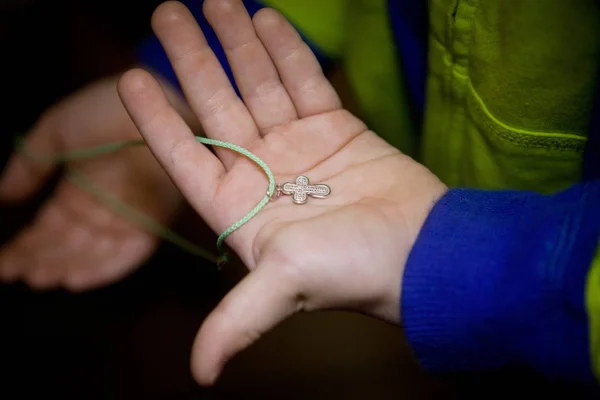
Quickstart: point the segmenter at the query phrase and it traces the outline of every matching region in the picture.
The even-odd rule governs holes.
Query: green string
[[[204,258],[220,266],[227,262],[229,258],[223,247],[224,241],[228,236],[245,224],[260,212],[269,202],[275,190],[275,179],[268,165],[258,157],[244,148],[231,143],[203,137],[196,136],[196,140],[203,144],[225,148],[241,154],[256,163],[265,173],[269,180],[269,186],[266,194],[258,204],[247,214],[224,231],[217,239],[217,249],[220,257],[214,256],[200,247],[190,242],[126,204],[97,186],[90,178],[79,169],[69,166],[67,177],[71,182],[77,185],[98,200],[108,205],[117,213],[130,219],[152,233],[178,246],[191,253]],[[23,137],[18,137],[16,142],[17,149],[30,158],[37,161],[59,164],[88,159],[115,152],[130,147],[145,145],[144,140],[133,140],[106,144],[84,149],[79,149],[47,157],[30,153],[25,149]]]
[[[172,243],[190,253],[203,258],[213,263],[219,264],[219,258],[204,249],[189,241],[157,222],[148,217],[136,209],[123,202],[117,197],[94,183],[93,180],[80,170],[70,166],[67,171],[66,178],[72,183],[78,186],[83,190],[87,192],[98,201],[112,209],[112,211],[130,220],[155,235],[163,239]]]
[[[266,194],[260,202],[247,214],[223,232],[217,239],[217,246],[220,256],[220,265],[228,261],[228,257],[223,248],[223,243],[226,237],[245,224],[251,219],[258,214],[258,212],[268,204],[275,190],[275,179],[270,169],[266,163],[258,157],[244,148],[228,142],[196,136],[196,138],[200,143],[229,149],[245,156],[256,163],[265,173],[269,180],[269,186]]]

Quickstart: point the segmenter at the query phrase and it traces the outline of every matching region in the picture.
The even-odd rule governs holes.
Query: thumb
[[[213,385],[227,361],[235,355],[249,346],[274,326],[303,308],[301,292],[295,274],[287,272],[288,268],[280,265],[269,264],[260,266],[242,280],[220,303],[207,318],[203,324],[196,338],[192,352],[192,372],[199,385]]]
[[[21,200],[33,194],[54,170],[55,165],[51,162],[43,160],[37,160],[29,156],[25,153],[35,155],[48,156],[56,153],[60,147],[60,139],[56,133],[54,120],[58,119],[52,114],[48,114],[40,119],[20,144],[20,145],[10,158],[4,171],[0,177],[0,201],[13,202]]]

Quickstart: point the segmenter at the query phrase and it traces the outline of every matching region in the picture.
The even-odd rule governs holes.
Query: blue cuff
[[[552,197],[521,191],[489,191],[458,189],[450,190],[435,206],[423,227],[408,259],[402,283],[401,314],[407,339],[422,367],[434,373],[477,372],[508,368],[530,369],[551,379],[593,381],[590,359],[587,317],[585,307],[585,287],[587,274],[599,239],[600,211],[600,181],[576,185]]]
[[[156,36],[152,35],[141,43],[138,47],[137,52],[137,59],[140,64],[149,68],[158,73],[171,84],[180,90],[181,88],[167,56],[161,44]],[[202,8],[204,0],[190,0],[184,3],[188,8],[195,18],[203,32],[209,45],[218,59],[239,96],[239,91],[237,87],[230,67],[223,49],[214,31],[204,16]],[[331,60],[327,57],[312,43],[300,32],[303,39],[310,47],[324,70],[327,71],[331,65]],[[243,2],[250,16],[254,16],[255,13],[266,6],[257,1],[251,0],[244,0]]]

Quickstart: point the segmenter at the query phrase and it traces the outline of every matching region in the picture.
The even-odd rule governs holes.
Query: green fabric
[[[600,44],[600,17],[595,0],[566,1],[562,0],[430,0],[429,70],[422,161],[448,185],[498,189],[507,188],[534,190],[545,193],[557,191],[580,180],[582,160],[593,96]]]
[[[591,362],[593,370],[598,380],[600,380],[600,246],[599,246],[589,274],[587,284],[587,306],[589,319],[589,323],[591,358]]]

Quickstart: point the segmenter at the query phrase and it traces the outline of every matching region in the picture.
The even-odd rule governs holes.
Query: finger
[[[330,83],[324,75],[321,66],[310,48],[286,19],[279,13],[272,9],[262,9],[254,15],[253,22],[258,36],[265,46],[276,66],[282,81],[291,97],[299,116],[304,117],[341,109],[341,101]]]
[[[134,69],[124,74],[118,84],[119,93],[124,104],[132,119],[153,153],[157,159],[183,194],[210,223],[211,221],[210,204],[221,177],[225,172],[222,163],[204,146],[197,142],[193,134],[182,118],[169,103],[167,98],[156,80],[148,73],[142,70]]]
[[[281,273],[282,269],[275,266],[262,265],[253,271],[226,296],[212,313],[206,319],[201,328],[195,341],[192,353],[192,371],[197,381],[203,385],[212,385],[220,374],[226,362],[236,354],[254,342],[264,333],[300,309],[301,305],[296,278],[291,274]]]
[[[152,24],[154,31],[161,42],[192,108],[198,117],[207,136],[217,139],[231,142],[244,147],[259,137],[257,128],[251,116],[242,101],[236,93],[218,60],[212,51],[192,14],[182,3],[169,1],[160,5],[152,16]],[[218,154],[228,169],[237,156],[227,150],[217,149]]]
[[[72,233],[66,229],[63,231],[46,234],[46,240],[42,241],[38,240],[35,252],[29,255],[28,261],[29,266],[23,270],[22,276],[24,281],[32,288],[38,290],[47,290],[54,289],[59,287],[67,271],[66,266],[69,261],[79,252],[81,247],[86,245],[81,243],[87,239],[84,235],[74,238]],[[87,262],[94,261],[88,259]]]
[[[40,234],[35,253],[30,256],[31,260],[30,267],[24,270],[23,277],[30,287],[37,289],[50,289],[60,286],[67,275],[69,265],[77,261],[84,265],[95,264],[98,258],[91,250],[96,242],[96,238],[92,235],[88,226],[75,222],[72,217],[68,217],[59,227],[55,224],[43,223],[48,219],[42,219],[37,226],[37,230]],[[78,257],[83,253],[84,257]]]
[[[245,103],[261,131],[263,132],[297,118],[296,110],[286,90],[270,57],[256,33],[251,19],[241,1],[237,0],[205,0],[204,5],[204,14],[216,33],[228,59],[238,87]]]
[[[0,201],[13,202],[19,201],[33,194],[39,187],[42,182],[53,172],[55,165],[50,162],[46,162],[27,157],[24,152],[17,151],[10,159],[3,175],[0,179]],[[23,145],[23,150],[33,155],[50,156],[59,152],[61,147],[58,136],[55,130],[56,118],[53,113],[48,113],[39,120],[25,139]]]
[[[11,282],[26,275],[29,270],[35,267],[36,257],[40,252],[49,246],[53,248],[57,240],[63,239],[62,232],[66,231],[67,223],[65,215],[52,199],[50,200],[39,213],[33,221],[0,251],[0,278],[6,282]]]
[[[110,235],[97,235],[89,247],[80,249],[80,251],[68,260],[63,281],[65,287],[73,292],[80,292],[102,287],[121,279],[134,270],[147,258],[156,244],[156,239],[151,235],[140,232],[136,232],[122,237],[114,237]]]
[[[32,246],[32,231],[28,230],[22,232],[14,239],[0,249],[0,278],[2,282],[9,283],[16,281],[22,276],[24,271],[30,266],[31,260],[30,256],[35,250],[34,246]]]

